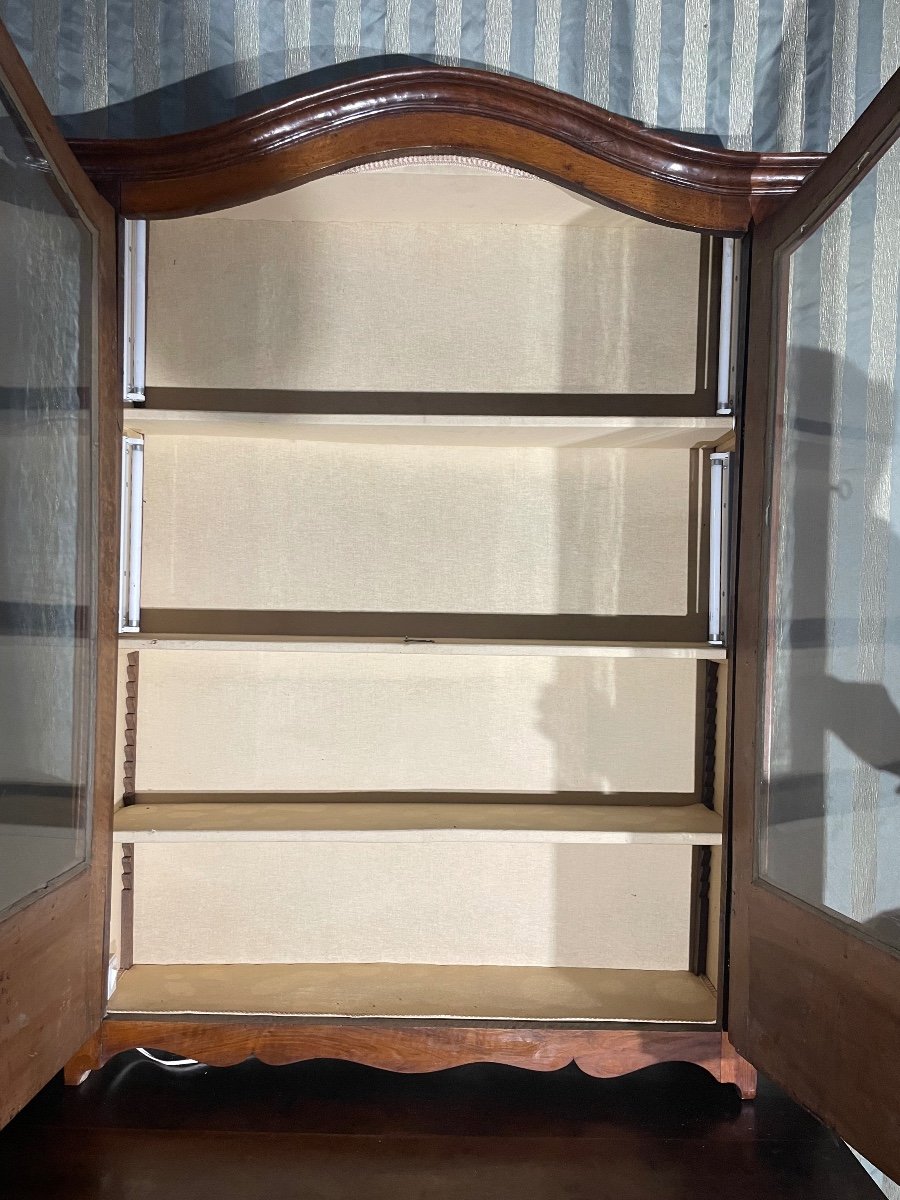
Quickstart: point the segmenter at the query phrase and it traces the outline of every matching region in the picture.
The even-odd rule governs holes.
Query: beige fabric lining
[[[145,447],[142,603],[146,608],[165,608],[631,615],[684,615],[689,612],[689,576],[696,533],[691,517],[691,451],[411,446],[255,439],[176,436],[147,439]]]
[[[150,239],[147,386],[387,391],[694,393],[697,385],[700,237],[638,220],[615,230],[585,226],[297,222],[227,219],[219,216],[154,222]]]
[[[195,651],[141,652],[137,791],[483,791],[547,793],[569,790],[599,792],[694,792],[694,744],[697,662],[675,659],[602,659],[443,655],[356,655]]]
[[[594,967],[677,970],[688,967],[692,847],[675,845],[572,845],[477,843],[390,843],[207,842],[135,844],[134,959],[143,963],[379,962]]]
[[[642,225],[639,220],[523,172],[489,162],[448,158],[443,161],[410,158],[401,163],[395,160],[367,164],[211,215],[204,219],[330,223],[420,223],[500,225],[592,226],[609,234]],[[685,242],[699,235],[683,234]]]
[[[108,956],[110,961],[115,963],[117,967],[121,967],[122,931],[122,846],[114,845],[112,849],[112,856],[110,888],[109,935]]]
[[[715,1022],[715,997],[706,982],[688,972],[624,971],[549,968],[455,967],[425,965],[341,964],[251,965],[247,966],[136,966],[122,975],[108,1008],[115,1013],[379,1017],[511,1020],[697,1022]]]

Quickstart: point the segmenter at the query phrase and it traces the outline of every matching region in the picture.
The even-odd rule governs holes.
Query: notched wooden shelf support
[[[135,788],[138,704],[139,652],[133,651],[127,654],[125,702],[124,762],[123,766],[122,793],[123,804],[127,806],[134,802]]]

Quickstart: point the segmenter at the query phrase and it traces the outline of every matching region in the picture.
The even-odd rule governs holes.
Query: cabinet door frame
[[[747,389],[744,416],[737,583],[733,759],[733,848],[730,947],[729,1033],[736,1049],[890,1175],[900,1179],[900,1102],[896,1086],[900,1067],[900,957],[848,923],[792,897],[756,876],[756,844],[764,729],[761,718],[772,616],[769,557],[774,540],[769,527],[772,480],[782,406],[787,335],[787,298],[790,255],[821,225],[900,136],[900,73],[893,77],[838,146],[794,196],[752,231]]]
[[[62,137],[6,30],[0,25],[0,83],[94,236],[93,296],[96,415],[90,432],[97,472],[96,546],[97,589],[96,698],[88,718],[93,748],[92,789],[88,796],[90,841],[84,861],[0,915],[0,1128],[53,1076],[98,1027],[106,1007],[108,912],[110,885],[117,633],[118,519],[117,503],[121,424],[117,343],[117,257],[115,213],[95,190]]]

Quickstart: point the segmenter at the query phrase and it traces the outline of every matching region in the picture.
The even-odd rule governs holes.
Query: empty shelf
[[[150,634],[293,634],[376,638],[380,636],[594,641],[701,641],[706,631],[698,567],[702,562],[702,475],[689,449],[629,450],[610,448],[404,444],[385,439],[362,443],[331,439],[219,438],[185,434],[147,439],[144,456],[141,580],[142,624]]]
[[[650,642],[636,643],[618,642],[450,639],[357,638],[347,637],[326,639],[313,637],[237,636],[196,635],[186,636],[160,636],[124,635],[120,640],[122,647],[129,650],[154,650],[289,651],[310,653],[433,654],[524,656],[543,657],[668,658],[724,660],[727,652],[723,646],[705,642],[677,643]]]
[[[122,973],[109,1004],[110,1014],[229,1015],[388,1018],[711,1023],[716,1020],[716,999],[707,981],[686,971],[634,971],[581,968],[475,967],[383,964],[255,964],[247,965],[137,965]]]
[[[479,841],[562,843],[665,843],[681,845],[721,845],[722,825],[721,816],[700,804],[677,806],[453,803],[403,802],[312,802],[272,801],[212,803],[139,803],[118,809],[115,819],[115,839],[120,842],[249,841],[354,841],[358,842]]]
[[[687,449],[715,444],[734,429],[731,417],[633,417],[620,416],[586,417],[553,417],[449,415],[224,412],[170,409],[130,410],[126,424],[130,433],[289,439],[418,445],[569,447],[583,448]]]

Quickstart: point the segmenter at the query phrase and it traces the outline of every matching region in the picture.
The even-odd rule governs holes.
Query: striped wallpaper
[[[309,70],[373,55],[406,54],[489,67],[533,79],[655,126],[711,135],[738,149],[829,149],[873,96],[883,72],[883,32],[900,0],[0,0],[0,12],[55,114],[80,114],[157,93],[158,103],[147,106],[141,132],[169,132],[228,116],[236,96]],[[124,136],[135,130],[133,112],[123,108],[112,115],[109,125],[66,123],[70,129]],[[891,70],[900,65],[892,51]]]

